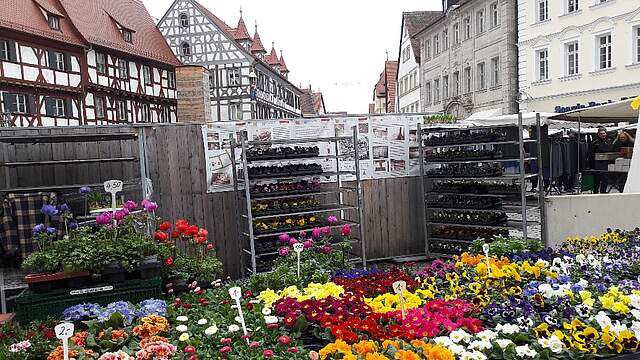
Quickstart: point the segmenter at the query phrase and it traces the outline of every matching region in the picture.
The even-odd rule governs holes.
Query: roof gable
[[[416,12],[407,12],[403,13],[402,27],[403,25],[402,33],[406,30],[410,39],[413,52],[415,59],[418,64],[420,63],[421,45],[417,38],[417,34],[427,27],[442,15],[442,12],[438,11],[418,11]]]

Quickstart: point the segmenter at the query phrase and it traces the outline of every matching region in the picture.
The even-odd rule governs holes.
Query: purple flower
[[[78,227],[78,223],[74,221],[73,221],[68,224],[69,229],[73,230],[77,228]]]
[[[320,237],[322,233],[320,228],[317,227],[312,230],[312,237],[315,238],[320,238]]]
[[[299,232],[299,237],[301,238],[305,238],[307,233],[305,233],[307,232],[303,230]]]
[[[42,223],[37,225],[32,229],[32,233],[34,236],[39,234],[46,230],[44,223],[43,225]]]
[[[313,245],[313,240],[309,239],[305,241],[304,242],[303,244],[305,249],[311,248]]]
[[[294,238],[290,238],[289,241],[289,245],[293,246],[294,245],[298,243],[298,240]]]
[[[123,207],[128,210],[131,211],[135,210],[137,207],[138,205],[133,201],[129,200],[124,203]]]
[[[56,229],[52,227],[48,227],[46,230],[48,234],[54,234],[56,233]]]
[[[65,212],[69,212],[70,210],[69,206],[65,203],[61,204],[59,208],[60,208],[60,211]]]
[[[278,251],[279,256],[284,257],[285,257],[289,255],[289,249],[285,247],[281,247]]]
[[[109,212],[105,212],[96,217],[96,223],[99,225],[105,225],[110,223],[112,219],[111,213]]]
[[[142,204],[146,212],[152,212],[156,210],[158,206],[157,205],[156,203],[145,199],[145,200],[142,201]]]
[[[337,217],[333,215],[332,215],[327,218],[328,223],[333,225],[334,223],[335,225],[338,221]]]
[[[331,228],[328,226],[326,226],[322,228],[322,234],[326,236],[330,235],[331,233]]]
[[[289,241],[290,237],[288,234],[284,233],[279,236],[280,243],[281,242],[285,243]]]
[[[41,213],[47,216],[52,216],[57,215],[59,211],[52,205],[46,204],[44,205],[43,205],[41,209]]]
[[[120,221],[121,221],[128,215],[128,211],[125,209],[121,209],[123,210],[118,210],[116,211],[114,216],[115,220]]]
[[[84,195],[88,194],[92,191],[90,187],[88,186],[83,186],[79,189],[79,193]]]

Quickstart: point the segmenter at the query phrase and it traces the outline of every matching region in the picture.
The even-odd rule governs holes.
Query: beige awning
[[[601,123],[638,122],[638,111],[631,108],[632,99],[622,101],[605,104],[597,106],[574,110],[572,111],[556,115],[550,117],[550,119],[557,120],[587,123]]]

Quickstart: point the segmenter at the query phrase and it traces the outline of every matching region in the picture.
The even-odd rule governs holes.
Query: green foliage
[[[489,255],[499,257],[511,253],[520,253],[526,251],[533,252],[537,252],[543,249],[544,246],[540,239],[527,239],[527,241],[519,237],[510,237],[506,238],[498,235],[490,244]],[[483,239],[478,239],[472,242],[470,249],[470,254],[484,254],[483,249],[485,242]]]
[[[201,260],[196,261],[193,257],[179,254],[175,256],[173,266],[170,267],[168,277],[176,279],[182,279],[186,281],[191,281],[195,280],[199,282],[209,283],[216,279],[222,272],[222,262],[214,255],[205,257]]]
[[[455,116],[447,114],[439,114],[437,115],[425,116],[424,119],[424,124],[452,124],[457,122],[458,120]]]

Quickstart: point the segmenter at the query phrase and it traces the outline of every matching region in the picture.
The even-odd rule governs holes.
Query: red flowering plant
[[[397,268],[393,268],[387,271],[376,272],[368,271],[366,275],[353,277],[351,276],[344,276],[338,275],[333,278],[332,282],[343,287],[346,292],[371,297],[394,291],[392,286],[395,281],[402,280],[406,282],[407,290],[412,291],[420,287],[413,277],[404,270]]]
[[[167,221],[161,223],[153,237],[160,243],[164,244],[171,249],[171,254],[164,261],[165,268],[168,278],[179,280],[192,281],[196,280],[205,283],[209,283],[215,279],[222,272],[222,263],[217,259],[214,244],[209,241],[208,236],[208,231],[195,225],[191,224],[185,219],[179,219],[173,224]]]
[[[20,327],[17,323],[9,322],[0,325],[0,359],[17,360],[46,359],[56,338],[54,331],[57,321],[46,321],[44,322],[33,322],[26,327]]]

